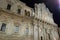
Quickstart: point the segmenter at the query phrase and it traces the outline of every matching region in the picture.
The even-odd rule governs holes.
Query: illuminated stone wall
[[[3,39],[5,40],[6,39],[6,40],[13,40],[14,39],[14,40],[58,40],[59,39],[59,35],[58,35],[58,28],[57,25],[54,22],[52,17],[52,14],[49,12],[48,8],[45,7],[45,5],[42,3],[42,4],[35,4],[35,10],[33,10],[32,8],[28,7],[26,4],[18,0],[0,0],[0,33],[1,35],[0,36],[2,36],[2,37],[0,37],[1,38],[1,40],[3,40]],[[1,29],[2,28],[2,25],[4,23],[6,24],[6,27],[4,32]],[[9,8],[9,10],[7,9],[7,5],[9,4],[9,6],[11,6],[11,8]],[[15,31],[16,30],[16,26],[18,26],[18,32],[17,33]],[[21,12],[20,13],[18,13],[18,9],[21,9]],[[12,39],[12,38],[14,38]],[[15,39],[15,38],[17,38]],[[19,10],[20,11],[20,10]],[[35,12],[34,12],[35,11]],[[6,37],[6,38],[5,38]]]
[[[41,39],[41,40],[59,40],[59,34],[58,34],[58,26],[54,23],[54,21],[53,21],[53,16],[52,16],[53,14],[49,10],[48,8],[47,9],[44,3],[35,4],[35,18],[36,18],[42,21],[41,22],[39,22],[40,23],[40,26],[39,27],[41,27],[39,30],[39,33],[40,35],[38,35],[39,36],[39,40]],[[42,39],[41,38],[42,37]],[[38,24],[38,23],[37,23]],[[42,27],[41,26],[42,26]],[[40,32],[41,31],[41,32]],[[38,37],[37,37],[38,38]],[[36,39],[36,38],[35,39]],[[38,40],[38,39],[37,39]]]

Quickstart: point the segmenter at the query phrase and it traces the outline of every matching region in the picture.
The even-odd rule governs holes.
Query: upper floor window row
[[[25,10],[25,14],[26,16],[30,16],[30,11]],[[8,4],[7,6],[7,10],[11,10],[11,4]],[[18,14],[22,13],[21,12],[21,8],[18,8],[17,11]]]
[[[11,4],[8,4],[7,6],[7,10],[11,10]],[[17,13],[20,14],[21,13],[21,9],[19,8],[18,7]]]

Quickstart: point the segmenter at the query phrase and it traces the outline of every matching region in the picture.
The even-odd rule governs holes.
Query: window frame
[[[13,32],[18,33],[19,31],[19,26],[15,26],[15,31]]]
[[[2,23],[0,31],[5,32],[6,28],[6,24],[4,23]]]
[[[17,11],[18,14],[21,14],[21,8],[18,8]]]
[[[25,32],[27,36],[29,33],[29,28],[27,27]]]

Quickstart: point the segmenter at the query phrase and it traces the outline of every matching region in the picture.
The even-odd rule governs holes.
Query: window
[[[15,29],[15,33],[18,33],[19,31],[19,26],[16,26]]]
[[[28,27],[27,29],[26,27],[26,35],[28,35],[29,31]]]
[[[18,13],[20,14],[21,13],[21,9],[18,9]]]
[[[28,11],[27,13],[29,14],[26,16],[30,16],[30,12]]]
[[[30,12],[25,10],[25,14],[26,16],[30,16]]]
[[[50,34],[48,33],[49,40],[50,40]]]
[[[41,35],[41,40],[43,40],[42,36]]]
[[[6,26],[6,25],[7,24],[3,23],[2,22],[1,31],[5,32]]]
[[[11,8],[11,4],[8,4],[7,7],[8,10],[12,9]]]

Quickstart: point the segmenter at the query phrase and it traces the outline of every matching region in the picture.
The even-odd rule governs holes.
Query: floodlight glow
[[[60,0],[59,0],[59,4],[60,4]]]
[[[60,8],[60,0],[59,1],[59,10]]]

